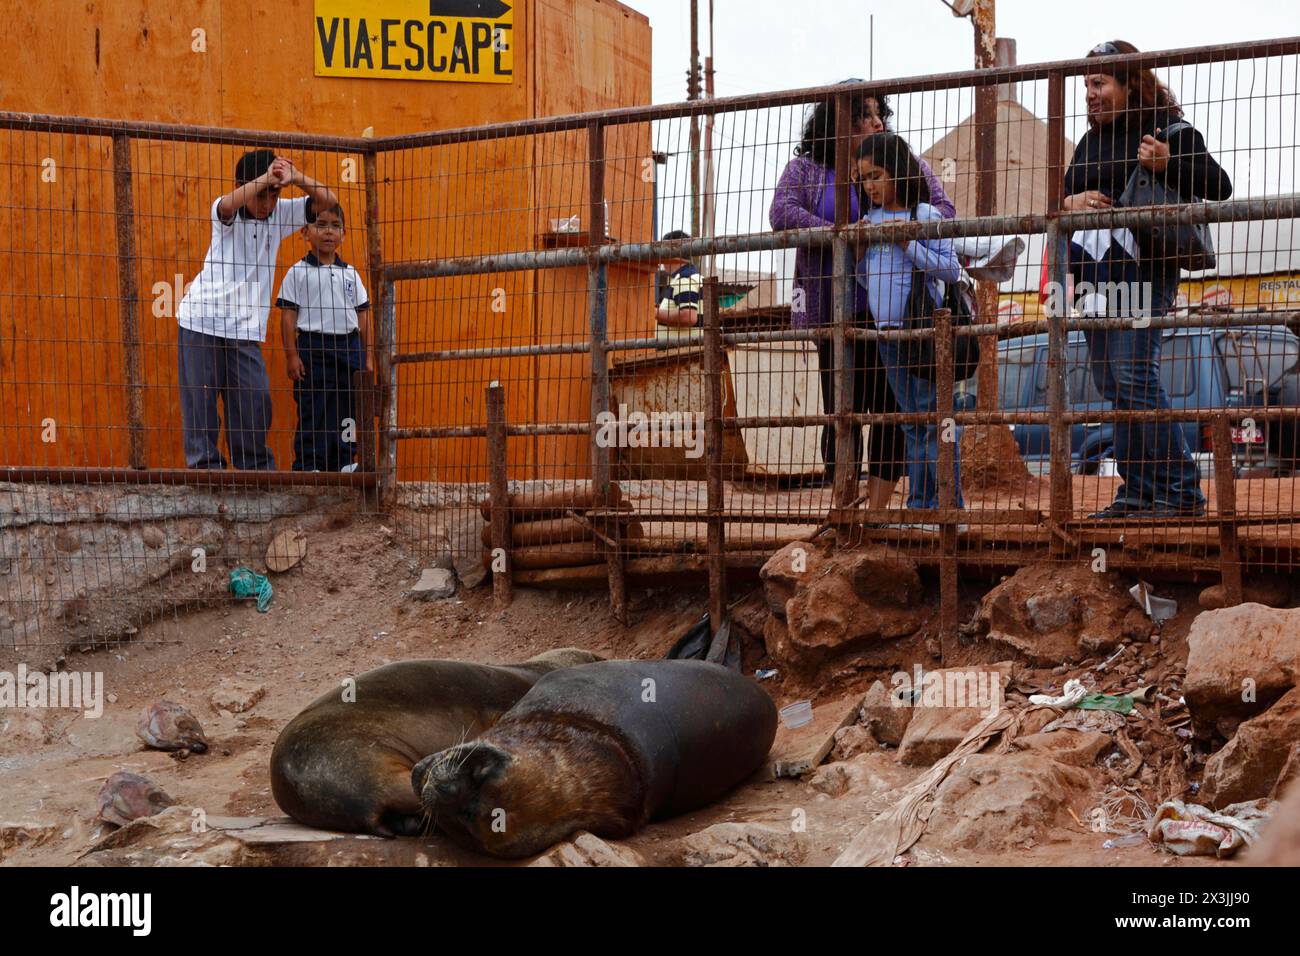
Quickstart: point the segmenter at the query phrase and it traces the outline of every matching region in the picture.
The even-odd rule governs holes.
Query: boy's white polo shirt
[[[301,331],[338,335],[348,334],[359,327],[357,310],[369,304],[368,294],[355,268],[336,255],[333,263],[323,265],[312,251],[294,264],[285,276],[276,303],[277,307],[297,309],[296,328]]]
[[[273,288],[278,248],[282,239],[305,226],[307,196],[290,200],[280,199],[266,220],[249,218],[241,208],[230,224],[222,222],[217,211],[220,199],[214,200],[210,211],[211,241],[201,270],[185,294],[177,311],[178,325],[189,330],[224,338],[265,342]]]

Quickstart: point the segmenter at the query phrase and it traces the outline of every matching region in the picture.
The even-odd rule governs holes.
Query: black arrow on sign
[[[434,18],[463,18],[498,19],[511,9],[510,5],[500,0],[429,0],[429,17]]]

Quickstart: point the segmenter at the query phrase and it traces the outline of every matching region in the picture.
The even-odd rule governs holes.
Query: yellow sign
[[[315,76],[329,76],[512,84],[515,47],[514,12],[520,0],[315,0],[314,41]]]

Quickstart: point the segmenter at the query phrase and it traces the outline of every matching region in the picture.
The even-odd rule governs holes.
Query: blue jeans
[[[905,441],[909,490],[907,508],[934,509],[939,507],[937,471],[939,429],[936,424],[905,424],[901,426]],[[897,341],[878,340],[878,350],[885,367],[886,376],[902,413],[921,413],[934,412],[937,402],[936,383],[912,375],[900,366]],[[959,439],[961,429],[955,429],[954,439],[955,507],[964,508],[960,489]]]
[[[1181,428],[1172,422],[1118,422],[1114,425],[1114,453],[1123,482],[1116,494],[1116,502],[1139,508],[1166,507],[1180,510],[1205,506],[1205,498],[1199,487],[1199,472]],[[1117,410],[1169,409],[1171,405],[1160,378],[1160,358],[1163,330],[1155,327],[1085,332],[1091,376],[1102,396]],[[1177,292],[1179,274],[1145,269],[1114,246],[1101,263],[1091,261],[1077,245],[1071,245],[1071,260],[1077,283],[1150,283],[1149,314],[1153,317],[1167,314]],[[1143,301],[1130,294],[1129,309],[1110,299],[1106,313],[1110,316],[1138,315],[1140,310],[1134,305]]]
[[[274,470],[274,456],[265,443],[272,419],[272,408],[267,373],[259,342],[221,338],[179,327],[178,332],[178,364],[184,449],[187,467],[198,469],[225,469],[226,463],[218,446],[222,421],[217,409],[219,397],[224,406],[227,444],[233,467],[244,470]]]

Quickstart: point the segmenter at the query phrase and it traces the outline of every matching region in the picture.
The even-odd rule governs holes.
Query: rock
[[[912,634],[920,628],[928,615],[921,606],[923,590],[915,564],[886,547],[874,546],[861,551],[837,553],[826,559],[816,574],[797,580],[794,595],[786,604],[786,637],[783,656],[774,657],[780,665],[807,673],[859,649]]]
[[[976,753],[958,764],[937,790],[927,833],[921,840],[926,846],[985,851],[1004,851],[1043,841],[1057,828],[1071,823],[1068,807],[1077,806],[1080,812],[1091,798],[1095,785],[1094,774],[1035,753],[1016,753],[1001,755]]]
[[[1090,731],[1058,730],[1048,733],[1035,733],[1016,737],[1012,746],[1014,751],[1031,752],[1070,766],[1085,768],[1092,767],[1100,756],[1115,747],[1114,741],[1108,734]]]
[[[477,507],[455,507],[441,512],[437,518],[437,526],[432,530],[440,543],[445,542],[445,553],[451,557],[456,575],[463,587],[469,590],[478,587],[487,580],[488,573],[482,562],[481,532],[486,523]],[[446,563],[440,560],[435,562],[436,567]],[[443,554],[442,548],[434,553]]]
[[[878,751],[873,753],[864,753],[847,760],[824,764],[809,777],[808,784],[812,790],[837,798],[852,793],[867,797],[875,797],[894,790],[905,783],[909,773],[898,766],[896,762],[883,753]]]
[[[1289,580],[1282,576],[1263,573],[1253,573],[1250,580],[1243,582],[1243,603],[1253,603],[1276,608],[1291,602],[1291,585]],[[1198,602],[1203,609],[1220,609],[1227,606],[1224,587],[1220,584],[1205,588],[1199,595]]]
[[[452,597],[456,591],[456,582],[452,571],[441,568],[427,568],[422,571],[420,579],[408,592],[409,597],[420,600],[443,599]]]
[[[985,595],[975,619],[975,635],[1033,665],[1047,667],[1080,660],[1116,648],[1124,636],[1147,638],[1152,628],[1115,573],[1096,573],[1086,564],[1063,566],[1052,561],[1023,567]]]
[[[1188,661],[1183,693],[1195,722],[1200,726],[1211,727],[1222,717],[1251,718],[1260,714],[1298,683],[1300,675],[1300,609],[1285,610],[1268,608],[1258,604],[1243,604],[1235,607],[1201,612],[1193,621],[1188,636]]]
[[[141,532],[141,537],[145,545],[152,550],[156,550],[165,546],[166,542],[166,537],[164,533],[156,527],[151,525],[146,525]]]
[[[1005,425],[966,425],[960,436],[959,456],[961,464],[961,481],[963,490],[970,493],[989,491],[1005,491],[1025,493],[1032,478],[1022,458],[1013,433]]]
[[[1207,760],[1199,796],[1202,803],[1212,808],[1221,808],[1228,804],[1268,797],[1274,790],[1292,752],[1293,746],[1300,737],[1300,688],[1293,688],[1262,714],[1242,723],[1231,740]]]
[[[912,706],[914,713],[899,746],[898,761],[906,766],[928,766],[943,758],[956,748],[971,730],[1003,705],[1005,688],[1010,682],[1014,666],[1011,661],[972,669],[954,668],[924,672],[918,682],[914,677],[909,681],[915,690],[919,682],[920,696]]]
[[[171,797],[146,778],[137,774],[122,771],[113,774],[106,781],[98,794],[99,819],[119,827],[127,825],[133,820],[154,815],[175,803]]]
[[[581,831],[570,840],[556,845],[527,865],[537,867],[637,867],[646,865],[644,859],[631,849],[612,845],[585,831]]]
[[[265,555],[265,562],[269,572],[282,573],[299,564],[308,552],[308,535],[300,529],[285,529],[274,536]]]
[[[1280,799],[1294,781],[1300,778],[1300,741],[1292,743],[1286,760],[1270,795],[1271,799]]]
[[[915,711],[909,706],[902,706],[898,697],[891,694],[882,681],[876,681],[866,695],[860,709],[862,724],[877,741],[895,747],[899,746]]]
[[[800,585],[819,573],[828,553],[824,546],[803,542],[793,542],[780,550],[765,563],[760,571],[760,577],[763,583],[764,595],[771,613],[781,618],[786,617],[786,604],[795,594]]]
[[[146,706],[141,712],[136,729],[137,736],[152,748],[163,750],[188,750],[200,753],[206,752],[208,744],[200,724],[192,714],[179,704],[163,700]]]
[[[878,743],[868,729],[857,723],[840,729],[834,733],[835,743],[831,753],[834,760],[847,760],[862,753],[878,750]]]
[[[40,745],[48,742],[47,732],[41,719],[34,714],[16,712],[0,718],[0,738],[7,743],[22,743]]]
[[[266,691],[263,685],[241,679],[223,678],[210,698],[210,703],[214,711],[219,713],[226,712],[230,714],[247,712],[265,696]]]
[[[799,864],[805,855],[805,837],[790,830],[762,824],[727,822],[713,825],[704,830],[683,838],[680,842],[683,864],[689,866],[794,866]]]
[[[1248,852],[1244,861],[1249,866],[1278,866],[1295,867],[1300,866],[1300,785],[1293,784],[1286,790],[1271,819],[1262,829],[1257,843]]]
[[[16,850],[41,846],[57,838],[62,830],[60,825],[48,822],[0,818],[0,861],[4,860],[9,854]]]

